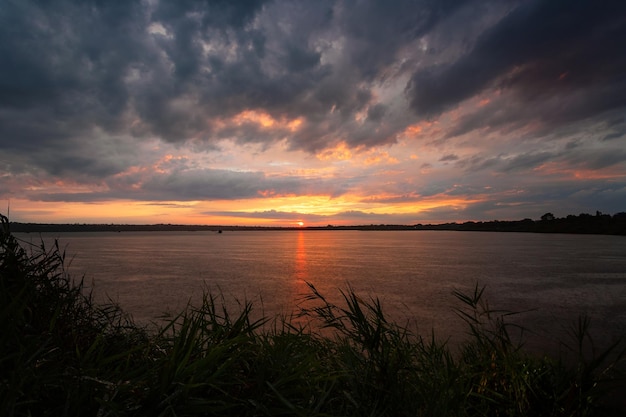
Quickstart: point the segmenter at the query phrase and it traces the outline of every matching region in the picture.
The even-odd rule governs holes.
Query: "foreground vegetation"
[[[570,359],[530,356],[513,337],[506,313],[489,310],[479,286],[470,294],[454,293],[461,306],[457,314],[467,323],[468,339],[457,352],[432,335],[423,337],[386,319],[378,299],[363,299],[350,289],[343,291],[343,305],[332,304],[312,286],[302,313],[309,318],[311,325],[303,327],[286,318],[253,320],[252,305],[246,304],[235,314],[226,310],[218,298],[207,294],[201,306],[190,307],[152,332],[135,325],[116,305],[96,305],[79,282],[73,282],[63,269],[64,253],[57,247],[23,248],[8,229],[8,221],[3,215],[0,247],[0,416],[255,416],[259,415],[346,416],[583,416],[619,414],[620,410],[608,410],[605,401],[610,390],[624,390],[622,353],[617,342],[601,352],[587,352],[589,321],[582,317],[574,328]]]

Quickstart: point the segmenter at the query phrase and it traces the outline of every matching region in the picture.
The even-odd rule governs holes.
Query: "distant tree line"
[[[600,234],[626,235],[626,212],[621,212],[613,215],[605,214],[597,211],[595,215],[584,213],[558,218],[551,213],[546,213],[537,221],[528,218],[516,221],[495,221],[478,222],[450,223],[434,225],[416,225],[415,228],[419,230],[445,230],[478,231],[523,232],[548,233]]]
[[[77,232],[138,232],[161,231],[210,231],[219,232],[223,231],[278,230],[445,230],[468,231],[513,232],[599,234],[626,235],[626,212],[621,212],[613,215],[605,214],[597,211],[595,215],[584,213],[558,218],[551,213],[545,213],[538,221],[527,218],[522,220],[508,221],[497,220],[489,221],[468,221],[463,223],[425,224],[408,225],[376,224],[347,226],[289,227],[195,225],[154,224],[150,225],[106,224],[50,224],[10,222],[11,232],[44,233]]]

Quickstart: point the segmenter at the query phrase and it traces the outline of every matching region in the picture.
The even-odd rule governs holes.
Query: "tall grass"
[[[456,292],[459,317],[467,323],[468,338],[457,351],[436,338],[434,333],[422,336],[387,319],[378,298],[362,298],[351,287],[341,292],[342,303],[332,303],[312,285],[301,314],[309,324],[283,317],[252,319],[252,304],[243,303],[238,312],[228,311],[220,298],[207,293],[202,302],[169,319],[157,330],[149,331],[136,325],[114,304],[95,304],[80,280],[74,282],[64,269],[64,255],[57,242],[53,247],[22,247],[9,230],[7,218],[2,217],[0,248],[0,416],[279,416],[605,416],[611,411],[604,404],[605,389],[623,389],[623,353],[618,342],[599,351],[589,348],[589,320],[583,317],[574,325],[570,362],[564,357],[535,356],[527,353],[508,319],[508,313],[490,309],[479,286],[470,294]]]

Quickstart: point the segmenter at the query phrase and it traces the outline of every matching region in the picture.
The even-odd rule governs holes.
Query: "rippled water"
[[[210,232],[69,233],[44,237],[45,241],[57,236],[71,259],[69,271],[72,276],[85,276],[98,298],[109,297],[118,302],[140,322],[147,322],[167,312],[177,312],[189,302],[198,302],[204,289],[222,292],[227,299],[251,300],[266,315],[291,311],[309,290],[306,283],[310,282],[333,300],[339,300],[338,290],[350,285],[361,294],[379,297],[388,313],[396,320],[412,319],[426,334],[433,326],[442,335],[458,339],[464,330],[452,309],[459,306],[452,294],[453,290],[471,291],[476,284],[487,286],[486,295],[492,307],[516,310],[534,310],[517,317],[519,321],[537,331],[542,340],[562,332],[562,328],[584,312],[591,316],[598,336],[607,338],[626,333],[626,238],[614,236],[433,231],[238,231],[219,234]],[[38,242],[38,235],[17,235],[28,241]]]

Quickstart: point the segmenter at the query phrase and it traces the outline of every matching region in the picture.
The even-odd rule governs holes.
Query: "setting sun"
[[[300,227],[303,227],[304,226],[304,222],[300,221],[298,223],[297,221],[297,225]]]

